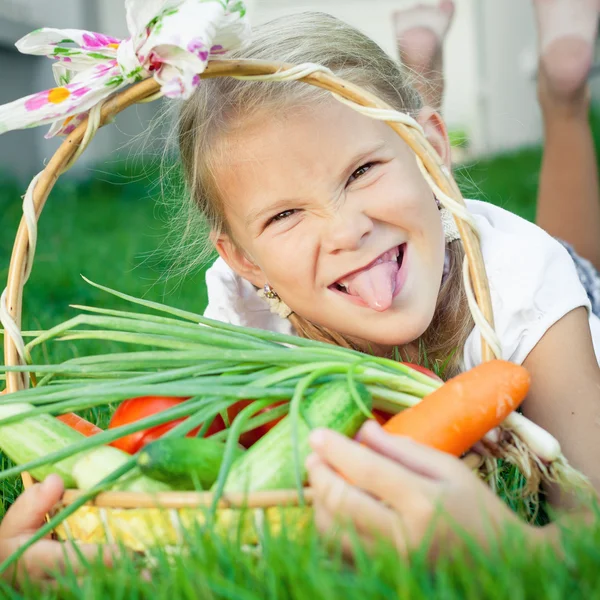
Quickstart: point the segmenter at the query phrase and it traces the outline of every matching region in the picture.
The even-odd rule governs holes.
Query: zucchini
[[[225,447],[224,443],[207,438],[186,437],[182,438],[168,438],[156,440],[143,448],[138,455],[138,465],[142,473],[151,478],[168,484],[177,489],[185,490],[202,489],[208,489],[216,481],[223,458]],[[243,450],[239,449],[239,455],[243,455]]]
[[[224,492],[249,492],[265,490],[290,489],[296,487],[291,417],[288,415],[256,443],[241,457],[234,462],[225,484]],[[354,436],[367,418],[354,401],[346,381],[336,381],[324,385],[303,401],[303,413],[312,427],[323,427],[335,430],[350,437]],[[299,466],[303,479],[306,480],[306,470],[303,463],[311,451],[308,441],[310,429],[306,421],[300,416],[298,426],[299,457],[301,462]],[[372,402],[370,395],[364,386],[357,382],[356,387],[365,405],[371,410]]]
[[[17,465],[21,465],[49,454],[86,439],[83,435],[62,422],[47,414],[42,414],[28,418],[23,421],[0,426],[0,450]],[[72,475],[73,466],[79,459],[81,455],[75,455],[53,464],[44,465],[31,470],[30,474],[38,481],[43,481],[50,473],[57,473],[63,480],[65,487],[75,487],[75,481]],[[0,417],[5,418],[34,409],[33,405],[22,403],[11,404],[7,403],[0,406]]]
[[[50,415],[40,414],[15,423],[0,426],[0,450],[16,464],[21,465],[65,448],[86,439],[84,435]],[[50,473],[57,473],[63,480],[65,487],[72,488],[89,489],[132,457],[117,449],[106,445],[83,451],[53,464],[44,465],[30,470],[31,477],[42,482]],[[114,489],[152,493],[172,489],[164,484],[142,476],[139,472],[126,475],[114,485]],[[5,418],[34,409],[34,405],[23,403],[0,404],[0,417]]]

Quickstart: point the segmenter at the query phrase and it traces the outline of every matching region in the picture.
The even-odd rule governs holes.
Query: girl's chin
[[[362,327],[349,329],[332,327],[333,331],[338,331],[347,337],[364,342],[364,351],[370,354],[369,347],[378,354],[384,354],[396,346],[402,346],[412,343],[423,335],[431,321],[424,315],[410,319],[406,319],[404,314],[400,319],[398,313],[394,314],[392,310],[384,313],[378,313],[377,323],[373,322],[369,323],[368,328]]]

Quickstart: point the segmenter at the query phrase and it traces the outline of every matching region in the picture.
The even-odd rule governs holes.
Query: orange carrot
[[[530,376],[523,367],[501,360],[494,360],[482,364],[453,378],[425,398],[418,404],[399,413],[386,422],[383,429],[389,433],[408,437],[418,442],[459,457],[468,450],[488,432],[502,423],[509,414],[517,408],[524,399],[530,387]]]
[[[56,418],[82,434],[89,437],[101,432],[102,429],[74,413],[66,413],[68,414],[58,415]]]

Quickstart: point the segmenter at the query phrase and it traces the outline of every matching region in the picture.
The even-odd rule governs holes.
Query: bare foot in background
[[[588,102],[587,80],[594,56],[594,49],[597,32],[598,14],[600,7],[599,0],[533,0],[538,30],[540,60],[539,65],[539,85],[540,101],[543,105],[549,101],[553,101],[578,108],[586,107]]]
[[[444,88],[443,63],[443,44],[448,30],[451,24],[455,9],[453,0],[442,0],[436,5],[429,5],[421,4],[405,10],[396,11],[393,16],[397,46],[402,63],[412,71],[416,78],[414,85],[423,98],[425,104],[439,110],[441,107]]]

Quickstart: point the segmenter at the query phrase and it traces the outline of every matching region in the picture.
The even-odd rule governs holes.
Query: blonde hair
[[[329,98],[328,92],[297,82],[274,83],[241,81],[231,78],[204,79],[190,100],[185,103],[180,113],[177,130],[178,142],[189,199],[180,212],[179,225],[184,217],[183,237],[189,241],[181,247],[194,250],[196,266],[206,259],[206,246],[198,248],[199,233],[207,243],[206,227],[215,235],[229,232],[223,214],[223,208],[214,174],[219,155],[213,150],[232,125],[247,120],[268,109],[274,113],[288,108],[308,105]],[[320,13],[303,13],[279,18],[255,28],[250,44],[240,50],[227,54],[227,58],[275,60],[295,64],[310,62],[328,67],[338,76],[372,92],[397,110],[416,116],[423,104],[404,70],[374,42],[354,28],[329,15]],[[462,244],[458,241],[449,244],[449,273],[442,284],[433,321],[420,340],[403,349],[414,360],[419,345],[424,348],[430,363],[447,363],[446,377],[459,371],[464,343],[473,327],[460,275],[463,256]],[[367,351],[361,343],[308,321],[299,315],[293,314],[289,319],[300,336]]]

